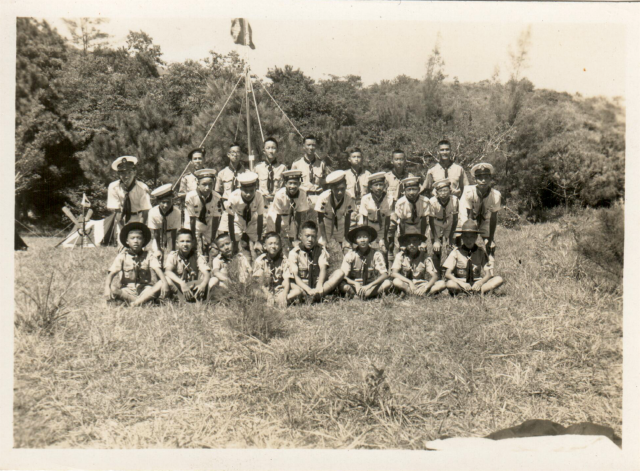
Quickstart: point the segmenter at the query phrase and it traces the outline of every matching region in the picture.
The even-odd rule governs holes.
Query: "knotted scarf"
[[[267,188],[269,195],[273,194],[274,186],[274,172],[272,163],[268,163],[268,173]]]
[[[489,188],[484,195],[480,192],[479,188],[476,186],[476,193],[481,202],[481,204],[477,214],[476,215],[476,219],[478,226],[481,226],[485,219],[485,201],[483,200],[489,196],[491,189]]]
[[[162,217],[162,228],[161,239],[162,247],[160,248],[166,248],[167,243],[166,236],[168,225],[168,216],[173,212],[174,208],[172,205],[171,207],[167,212],[163,212],[162,208],[159,208],[159,211]]]
[[[125,225],[130,220],[132,213],[132,207],[130,197],[130,193],[134,188],[136,184],[137,180],[134,178],[132,182],[129,187],[124,187],[124,198],[123,202],[122,211]]]
[[[198,220],[203,224],[207,225],[207,204],[212,201],[213,197],[213,193],[210,193],[205,199],[201,194],[200,190],[196,190],[198,196],[200,200],[202,206],[200,212],[198,216]]]
[[[473,254],[480,248],[475,244],[471,249],[468,249],[464,246],[460,247],[460,252],[463,256],[467,258],[466,275],[466,280],[464,280],[472,286],[474,282],[474,277],[472,259]]]
[[[355,178],[355,185],[354,189],[355,199],[359,200],[361,196],[361,188],[359,180],[359,173],[354,169],[352,168],[350,169],[353,174]]]

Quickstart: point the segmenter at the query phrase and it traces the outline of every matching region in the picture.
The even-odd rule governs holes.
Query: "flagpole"
[[[248,96],[250,88],[250,77],[248,55],[248,50],[247,52],[245,70],[246,77],[245,78],[245,88],[247,123],[248,154],[249,160],[249,167],[251,171],[253,171],[254,155],[253,157],[251,146],[251,138],[250,115],[250,104]],[[244,40],[246,46],[249,46],[250,42],[248,26],[247,20],[243,18],[242,20],[244,25]]]

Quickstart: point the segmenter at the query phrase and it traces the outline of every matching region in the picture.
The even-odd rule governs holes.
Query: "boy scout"
[[[497,225],[497,214],[501,209],[501,196],[500,192],[492,188],[493,182],[494,167],[490,164],[486,163],[479,163],[472,168],[471,173],[476,181],[476,185],[466,186],[459,204],[459,214],[457,232],[458,234],[462,226],[467,220],[472,220],[476,221],[487,252],[492,257],[495,251],[495,243],[494,238]]]
[[[392,286],[387,269],[385,258],[381,252],[371,247],[371,242],[377,239],[377,231],[369,226],[357,226],[349,231],[348,241],[356,247],[344,256],[340,270],[340,291],[350,297],[356,295],[364,299],[374,297],[390,290]]]
[[[227,200],[232,192],[240,187],[237,180],[238,176],[247,170],[244,163],[241,159],[241,149],[239,145],[234,143],[229,146],[229,148],[227,155],[229,162],[228,166],[221,170],[218,174],[215,189],[216,192],[221,195],[223,200]]]
[[[349,152],[348,162],[349,160],[350,168],[346,172],[347,190],[354,200],[357,208],[359,207],[362,197],[368,193],[368,180],[371,173],[363,168],[363,153],[357,146]]]
[[[421,234],[405,234],[399,238],[400,245],[406,248],[396,255],[392,268],[393,285],[399,290],[407,294],[411,294],[421,296],[437,294],[445,289],[446,285],[444,281],[439,279],[438,272],[426,251],[419,250],[419,247],[426,241],[426,237]]]
[[[401,181],[404,187],[405,195],[398,200],[395,209],[395,221],[400,236],[409,233],[427,235],[427,219],[430,209],[430,204],[427,198],[419,194],[419,177],[411,177]],[[420,250],[426,250],[426,242],[420,246]]]
[[[477,223],[472,220],[467,220],[460,229],[462,240],[462,246],[454,248],[443,265],[446,270],[445,277],[447,281],[446,286],[450,293],[456,294],[462,291],[469,293],[474,292],[479,292],[483,295],[494,290],[503,284],[503,279],[498,276],[493,276],[489,257],[483,248],[479,247],[476,242],[479,231]]]
[[[206,299],[208,292],[208,285],[211,277],[210,268],[204,256],[198,253],[195,242],[195,238],[191,230],[182,228],[178,231],[176,243],[177,249],[169,254],[166,259],[165,266],[165,275],[172,293],[177,295],[183,301],[191,302]]]
[[[310,135],[304,138],[303,144],[304,153],[303,157],[292,163],[291,170],[300,170],[302,173],[302,182],[301,187],[308,195],[310,202],[310,207],[314,207],[317,197],[323,191],[322,188],[326,174],[326,165],[321,159],[317,158],[315,152],[317,141],[314,136]]]
[[[351,214],[355,209],[355,204],[352,197],[346,190],[346,180],[344,171],[340,170],[333,172],[326,177],[326,184],[329,188],[318,197],[315,208],[318,218],[318,225],[320,229],[320,235],[319,244],[327,246],[330,240],[334,240],[341,245],[345,252],[350,247],[346,237],[348,233],[351,222]]]
[[[151,197],[155,198],[157,205],[150,210],[148,218],[148,226],[152,234],[152,242],[151,249],[159,259],[162,264],[169,252],[175,250],[176,235],[177,231],[181,226],[181,214],[179,210],[175,208],[173,202],[174,194],[172,190],[172,184],[166,184],[157,188],[151,192]]]
[[[245,255],[241,252],[234,255],[234,245],[228,233],[223,233],[218,235],[215,241],[219,251],[218,255],[212,260],[211,267],[212,275],[209,284],[209,289],[219,288],[226,289],[229,281],[229,268],[232,263],[236,271],[237,280],[241,283],[246,282],[250,275],[251,266]]]
[[[450,194],[451,181],[447,179],[443,179],[434,183],[434,189],[437,194],[430,199],[429,222],[433,252],[433,260],[439,274],[443,274],[441,265],[443,253],[446,257],[446,248],[454,245],[455,235],[455,230],[457,226],[459,206],[459,202],[456,196]]]
[[[387,187],[387,193],[391,199],[392,209],[394,209],[397,202],[402,196],[404,193],[404,188],[402,184],[402,181],[410,177],[414,177],[414,175],[406,170],[406,160],[404,150],[397,149],[392,152],[392,170],[386,173]]]
[[[180,182],[179,195],[183,196],[197,188],[198,184],[198,179],[195,175],[195,172],[203,168],[204,164],[204,159],[206,155],[206,150],[203,148],[195,148],[188,155],[188,159],[191,164],[190,166],[191,172],[183,176]]]
[[[451,153],[451,146],[449,140],[443,139],[438,144],[438,161],[435,166],[428,170],[422,189],[421,193],[428,197],[435,195],[434,187],[434,183],[447,178],[451,183],[451,194],[459,198],[461,197],[464,187],[470,185],[467,176],[463,168],[454,162]]]
[[[377,239],[370,245],[384,254],[388,253],[390,218],[392,212],[390,202],[386,190],[386,172],[379,172],[369,176],[368,181],[368,185],[369,193],[365,194],[361,201],[359,209],[359,225],[368,225],[375,229],[377,234]]]
[[[122,300],[128,302],[132,306],[138,306],[159,296],[165,297],[170,290],[157,258],[150,252],[142,250],[149,242],[151,238],[151,233],[148,227],[142,222],[131,222],[124,226],[120,233],[120,242],[124,248],[117,256],[111,266],[106,279],[104,294],[110,300]],[[158,279],[157,283],[152,284],[151,271],[156,273]],[[112,287],[113,279],[119,274],[118,287]]]
[[[274,231],[278,234],[282,234],[287,253],[293,246],[293,242],[296,238],[303,219],[306,219],[306,215],[309,209],[307,195],[305,191],[300,188],[302,172],[299,170],[291,170],[283,172],[283,178],[285,182],[285,187],[278,190],[275,195],[274,199],[269,208],[267,230]]]
[[[120,227],[130,222],[141,222],[146,223],[149,210],[151,209],[151,204],[148,186],[136,178],[136,167],[138,159],[132,156],[122,156],[115,160],[111,166],[113,170],[117,171],[119,179],[111,183],[108,188],[107,209],[116,213],[116,221]]]
[[[274,199],[276,192],[283,187],[283,174],[288,168],[282,163],[278,163],[276,155],[278,148],[278,144],[275,138],[269,136],[264,143],[264,160],[256,165],[254,169],[259,178],[259,189],[263,196],[265,202],[265,206],[268,208]]]
[[[202,169],[195,172],[195,175],[198,179],[198,188],[186,194],[185,201],[186,216],[183,227],[191,230],[195,235],[198,252],[207,257],[213,240],[218,229],[220,218],[223,212],[222,200],[219,194],[213,190],[215,181],[216,171],[212,169]]]
[[[337,286],[341,280],[341,272],[337,271],[329,281],[325,281],[327,276],[327,270],[329,263],[329,255],[325,248],[317,244],[317,236],[318,232],[317,225],[312,221],[306,221],[302,224],[299,236],[300,244],[289,252],[288,263],[291,277],[295,281],[286,299],[291,302],[306,295],[313,301],[320,301],[322,297],[332,292]]]
[[[267,292],[268,300],[273,302],[282,307],[286,307],[287,301],[287,297],[291,289],[291,283],[287,257],[283,255],[281,239],[280,235],[275,232],[268,232],[264,238],[264,245],[265,253],[261,254],[254,262],[253,274],[254,278],[261,280]]]

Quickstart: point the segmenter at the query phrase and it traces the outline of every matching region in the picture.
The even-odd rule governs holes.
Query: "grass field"
[[[478,436],[534,418],[550,419],[567,426],[584,420],[612,427],[621,436],[622,406],[622,295],[604,290],[577,265],[569,236],[551,240],[546,236],[558,227],[553,223],[511,229],[499,228],[497,270],[507,281],[498,296],[424,299],[389,297],[374,301],[343,301],[295,307],[283,313],[280,329],[267,344],[243,333],[231,320],[240,314],[229,307],[162,305],[136,309],[107,305],[102,296],[104,276],[117,251],[113,248],[71,251],[53,248],[55,240],[26,238],[30,251],[16,254],[16,295],[14,434],[14,447],[132,448],[153,447],[296,447],[424,449],[425,441],[445,436]]]

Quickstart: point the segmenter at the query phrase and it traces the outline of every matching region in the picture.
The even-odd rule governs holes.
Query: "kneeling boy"
[[[169,284],[172,293],[177,294],[181,300],[191,302],[206,299],[208,292],[208,285],[211,276],[209,267],[204,256],[198,253],[196,247],[194,234],[188,229],[181,228],[178,232],[176,239],[177,250],[170,253],[165,262],[165,274]]]
[[[371,242],[377,240],[377,231],[369,226],[357,226],[348,232],[348,241],[356,247],[345,255],[339,273],[344,277],[340,285],[340,291],[350,297],[357,295],[362,298],[372,298],[391,289],[393,283],[388,279],[389,275],[386,267],[385,258],[381,252],[371,247]]]
[[[113,263],[107,276],[104,294],[109,299],[122,300],[131,303],[131,306],[138,306],[159,296],[165,297],[170,290],[157,258],[152,252],[142,250],[151,240],[151,233],[148,227],[140,222],[132,222],[124,226],[120,233],[120,241],[124,249],[117,256]],[[120,272],[119,286],[116,288],[112,287],[112,280]],[[159,282],[152,284],[151,271],[156,272]]]
[[[400,251],[396,256],[392,268],[393,285],[402,292],[420,296],[437,294],[445,289],[447,284],[442,280],[438,280],[439,276],[431,258],[428,255],[426,251],[422,251],[418,248],[426,242],[426,237],[422,234],[405,234],[399,238],[400,246],[405,247],[404,251]]]
[[[447,279],[446,286],[451,294],[456,294],[462,291],[467,292],[479,292],[483,295],[497,288],[503,284],[503,279],[498,276],[492,276],[490,259],[484,249],[475,244],[479,232],[477,222],[468,219],[461,227],[462,246],[451,251],[443,266],[446,270],[445,277]],[[482,271],[486,274],[481,278]]]
[[[288,294],[291,290],[291,283],[287,257],[283,256],[281,238],[279,234],[275,232],[268,232],[264,238],[264,245],[265,253],[258,256],[254,263],[253,276],[261,280],[268,293],[269,300],[274,300],[280,307],[286,307]],[[296,296],[301,294],[300,289],[294,286],[294,290],[297,290]]]

